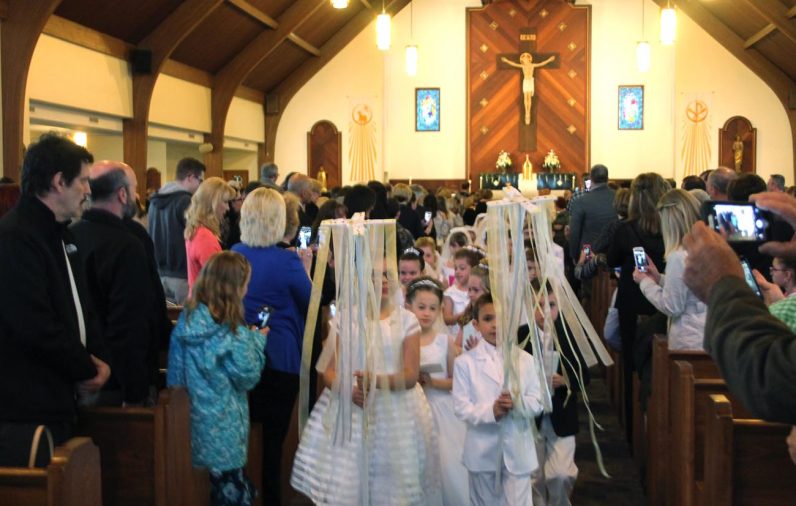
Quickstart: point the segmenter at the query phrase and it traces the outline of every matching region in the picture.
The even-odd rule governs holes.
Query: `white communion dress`
[[[453,304],[453,313],[457,315],[464,311],[470,302],[469,296],[467,290],[458,289],[454,283],[444,291],[444,296],[450,298]],[[457,335],[459,330],[459,324],[448,325],[449,334],[453,335]]]
[[[378,389],[366,401],[373,404],[366,421],[361,408],[351,404],[350,437],[335,437],[337,413],[343,402],[336,393],[326,388],[316,403],[305,427],[295,457],[290,485],[319,505],[342,506],[369,505],[389,506],[408,505],[440,505],[441,501],[437,441],[430,407],[420,385],[407,390],[389,391]],[[401,307],[388,318],[380,321],[385,365],[375,372],[381,375],[396,373],[401,367],[403,338],[420,331],[415,315]],[[403,335],[394,335],[390,328],[404,328]],[[391,320],[401,317],[401,326],[391,325]],[[354,339],[354,354],[362,343]]]
[[[437,434],[441,472],[443,505],[449,506],[469,505],[469,496],[468,473],[462,462],[462,453],[467,425],[455,416],[453,408],[453,400],[451,392],[430,387],[424,388],[431,409]],[[437,379],[449,379],[448,362],[448,348],[450,341],[448,334],[439,333],[429,345],[421,346],[421,364],[441,364],[442,372],[429,373],[431,377]]]

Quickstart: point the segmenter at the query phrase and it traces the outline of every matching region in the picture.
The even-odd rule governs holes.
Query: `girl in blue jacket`
[[[191,429],[193,464],[210,469],[212,504],[216,506],[237,505],[250,505],[254,503],[255,489],[242,470],[246,463],[249,431],[249,410],[247,394],[258,382],[265,361],[264,354],[267,329],[255,330],[245,327],[242,302],[251,272],[250,264],[242,255],[231,252],[222,252],[213,256],[202,269],[171,337],[168,365],[167,382],[169,386],[185,386],[191,399]]]

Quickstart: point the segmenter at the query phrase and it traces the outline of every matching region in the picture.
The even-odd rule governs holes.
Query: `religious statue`
[[[321,184],[322,189],[323,193],[327,191],[327,176],[323,166],[320,166],[318,170],[317,177],[318,182]]]
[[[519,63],[513,62],[504,57],[500,60],[513,67],[521,69],[523,73],[522,90],[524,99],[525,117],[525,124],[530,126],[531,120],[531,114],[532,100],[535,92],[534,81],[534,72],[535,68],[545,66],[554,60],[556,56],[551,56],[546,60],[540,63],[533,63],[533,56],[527,52],[523,52],[519,58]]]
[[[740,135],[736,135],[735,141],[733,142],[732,147],[734,155],[734,167],[736,171],[740,171],[741,169],[743,158],[744,144],[740,137]]]

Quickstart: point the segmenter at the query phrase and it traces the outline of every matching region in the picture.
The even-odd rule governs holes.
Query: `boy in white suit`
[[[528,506],[532,505],[531,474],[538,466],[531,429],[534,417],[542,412],[541,395],[536,370],[530,355],[522,350],[516,349],[520,385],[509,385],[509,392],[503,390],[503,359],[500,350],[496,347],[497,321],[491,294],[485,294],[476,301],[473,308],[476,328],[484,338],[472,351],[457,357],[454,363],[453,386],[454,412],[467,425],[462,462],[469,472],[469,488],[470,504],[480,506]]]

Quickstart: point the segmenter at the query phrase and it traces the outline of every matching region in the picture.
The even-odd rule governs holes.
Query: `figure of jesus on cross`
[[[519,63],[513,62],[505,57],[501,57],[501,61],[513,67],[521,69],[523,73],[522,90],[524,101],[524,121],[526,125],[530,125],[531,121],[531,111],[533,98],[535,90],[534,71],[537,67],[543,67],[555,60],[555,54],[540,63],[533,63],[533,56],[528,52],[523,52],[519,58]]]

